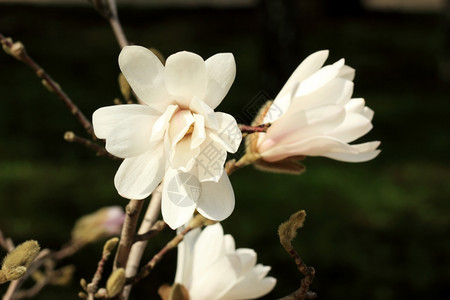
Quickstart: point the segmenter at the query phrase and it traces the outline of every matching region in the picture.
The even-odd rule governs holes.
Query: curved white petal
[[[164,113],[160,116],[154,124],[152,129],[151,140],[151,141],[155,141],[162,140],[166,134],[169,123],[174,114],[179,111],[179,107],[176,105],[169,105],[166,109]]]
[[[194,300],[203,300],[220,299],[220,295],[226,293],[235,283],[240,270],[240,265],[239,258],[234,255],[227,255],[218,260],[212,265],[200,276],[194,280],[190,289],[189,290],[190,298]]]
[[[256,252],[252,249],[244,248],[240,248],[236,250],[236,254],[238,255],[241,262],[242,268],[240,276],[245,276],[246,273],[251,271],[251,270],[256,264],[257,260],[257,256]]]
[[[149,196],[161,181],[164,175],[165,166],[164,163],[164,155],[161,146],[153,151],[144,153],[139,156],[125,159],[120,166],[115,176],[114,181],[115,186],[119,194],[123,197],[130,199],[143,199]]]
[[[194,213],[200,193],[200,185],[197,179],[193,174],[181,172],[169,168],[165,174],[163,186],[161,208],[164,221],[173,229],[177,228],[188,222]]]
[[[375,150],[380,144],[379,140],[378,141],[370,142],[361,144],[351,145],[350,146],[354,152],[352,153],[339,152],[329,153],[324,154],[323,156],[331,158],[337,160],[347,162],[364,162],[372,159],[376,157],[382,150]]]
[[[206,93],[204,97],[204,102],[208,105],[214,110],[221,102],[225,96],[228,92],[235,78],[236,72],[236,66],[233,54],[229,53],[221,53],[213,56],[209,58],[205,61],[207,76],[207,82]]]
[[[220,224],[216,224],[205,227],[197,240],[194,247],[193,264],[193,268],[192,275],[196,277],[200,276],[206,272],[214,262],[218,260],[222,257],[226,255],[224,247],[224,235],[222,227]]]
[[[190,144],[191,149],[198,147],[205,141],[206,137],[205,124],[205,120],[203,116],[198,114],[194,114],[194,120],[195,120],[193,132],[192,131],[191,146]]]
[[[235,248],[235,243],[234,239],[230,234],[226,234],[224,237],[224,244],[225,254],[230,254],[234,253],[236,249]]]
[[[234,208],[235,202],[234,194],[233,189],[226,172],[224,172],[218,182],[213,182],[209,181],[201,182],[201,195],[198,202],[197,208],[198,212],[207,218],[212,220],[221,221],[227,218],[232,212]]]
[[[150,138],[153,125],[157,118],[156,116],[140,115],[136,115],[127,118],[119,122],[113,130],[107,135],[105,148],[110,153],[118,157],[127,158],[139,155],[145,152],[153,150],[155,146],[151,144]]]
[[[188,108],[191,100],[194,96],[201,98],[204,96],[206,89],[207,76],[205,62],[200,56],[192,52],[182,51],[169,56],[166,61],[165,70],[165,80],[167,88],[170,94],[181,97],[179,100],[177,97],[177,102],[184,109]]]
[[[352,68],[346,65],[342,66],[339,72],[339,77],[344,78],[348,80],[353,81],[353,80],[355,76],[355,69]]]
[[[194,247],[197,240],[201,232],[200,228],[196,228],[185,235],[183,241],[178,245],[177,260],[177,266],[175,278],[175,283],[180,283],[187,287],[191,286],[192,274],[192,267],[194,251]]]
[[[330,81],[335,78],[336,78],[339,73],[339,66],[334,64],[325,66],[312,75],[301,82],[296,92],[296,97],[299,96],[306,95],[313,92],[322,87]]]
[[[237,151],[242,140],[242,135],[241,131],[238,126],[235,118],[228,114],[219,112],[214,113],[218,122],[219,128],[216,130],[211,130],[210,135],[212,139],[223,146],[228,152],[233,153]]]
[[[151,107],[161,112],[174,101],[169,95],[165,86],[164,67],[159,58],[148,49],[140,46],[125,46],[122,50],[119,56],[119,65],[121,70],[131,87],[138,97],[138,98]]]
[[[170,161],[169,161],[171,168],[184,172],[189,172],[197,161],[197,158],[200,152],[200,148],[191,148],[191,137],[185,137],[180,141],[176,144],[170,153]]]
[[[371,123],[367,118],[362,115],[354,113],[350,113],[346,115],[346,116],[344,121],[338,126],[332,130],[325,134],[340,140],[347,143],[351,142],[361,137],[370,131],[373,127]]]
[[[103,107],[96,110],[93,114],[92,118],[94,131],[96,136],[100,139],[105,139],[110,133],[117,125],[121,121],[132,116],[138,115],[149,116],[157,116],[158,112],[148,106],[136,104],[128,104],[124,105],[118,105]]]
[[[193,114],[188,110],[180,110],[175,113],[172,117],[170,121],[169,133],[172,143],[172,147],[182,139],[185,135],[188,130],[195,120]]]
[[[196,159],[196,163],[197,175],[200,182],[208,181],[212,181],[217,182],[221,177],[224,170],[224,165],[227,155],[226,151],[221,144],[217,143],[209,137],[199,148],[200,150]]]
[[[341,155],[335,153],[346,153],[350,156],[356,156],[360,155],[363,149],[355,148],[348,144],[334,138],[327,136],[315,136],[290,144],[278,144],[267,150],[261,154],[264,159],[269,162],[277,161],[292,156],[304,155],[309,156],[326,156],[328,157]]]
[[[194,97],[190,103],[189,109],[195,114],[198,114],[203,116],[205,120],[205,127],[216,130],[218,129],[219,125],[215,115],[214,110],[201,100],[197,97]]]
[[[308,56],[297,68],[293,73],[279,93],[275,99],[284,96],[284,94],[289,93],[295,85],[310,76],[321,68],[328,56],[329,50],[323,50],[314,53]]]

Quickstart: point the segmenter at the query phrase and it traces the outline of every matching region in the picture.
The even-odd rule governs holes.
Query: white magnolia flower
[[[381,151],[376,149],[381,142],[376,141],[353,145],[347,144],[366,134],[372,127],[371,121],[374,113],[370,108],[366,107],[364,99],[358,98],[352,98],[354,70],[344,64],[344,58],[333,64],[322,67],[328,56],[328,50],[314,53],[305,59],[297,68],[276,97],[261,123],[272,123],[271,127],[264,133],[259,134],[256,146],[256,150],[265,162],[273,162],[296,156],[323,156],[342,161],[353,162],[361,162],[373,159]]]
[[[162,213],[165,221],[174,229],[189,221],[195,208],[205,217],[215,220],[222,220],[230,215],[234,207],[234,196],[231,184],[223,167],[227,152],[235,152],[240,144],[242,136],[234,118],[227,114],[214,111],[227,93],[235,77],[235,64],[233,55],[229,53],[216,54],[205,61],[198,55],[190,52],[179,52],[167,58],[165,67],[150,50],[139,46],[127,46],[121,52],[119,58],[119,66],[131,87],[143,104],[118,105],[100,108],[93,115],[93,123],[96,136],[106,140],[106,150],[112,154],[125,159],[117,171],[114,182],[119,194],[128,199],[143,199],[150,195],[165,175],[162,200]]]
[[[242,248],[236,250],[233,237],[229,234],[224,235],[221,224],[209,225],[202,231],[198,228],[188,233],[178,247],[178,258],[175,282],[184,285],[188,291],[191,300],[222,300],[245,299],[254,299],[269,293],[274,287],[276,283],[276,278],[266,276],[271,267],[256,264],[257,256],[254,250]]]

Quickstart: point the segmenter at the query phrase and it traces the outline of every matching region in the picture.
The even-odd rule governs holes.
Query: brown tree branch
[[[95,143],[90,140],[83,138],[80,137],[76,135],[71,131],[67,131],[64,135],[64,139],[69,142],[73,142],[78,143],[92,150],[96,153],[97,156],[104,156],[117,160],[121,158],[117,157],[110,153],[103,147]]]

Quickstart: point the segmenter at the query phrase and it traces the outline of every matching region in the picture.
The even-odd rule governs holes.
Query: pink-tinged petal
[[[164,67],[159,58],[148,49],[140,46],[125,46],[122,50],[119,56],[119,65],[121,70],[131,87],[138,97],[138,98],[151,107],[161,112],[169,105],[173,103],[173,99],[169,95],[166,88],[164,80]]]
[[[223,172],[222,176],[218,182],[214,182],[210,181],[201,182],[201,195],[198,202],[197,208],[198,212],[207,218],[212,220],[221,221],[225,219],[230,216],[233,210],[235,205],[235,201],[233,189],[226,172]]]
[[[323,156],[326,154],[328,158],[333,153],[346,153],[355,155],[359,155],[360,153],[359,149],[352,148],[352,146],[332,137],[326,136],[316,136],[288,144],[277,144],[263,152],[261,154],[265,160],[269,162],[281,160],[288,157],[301,155],[312,156]]]
[[[121,121],[132,116],[140,115],[147,116],[154,116],[158,115],[158,112],[148,106],[136,104],[128,104],[124,105],[118,105],[103,107],[98,109],[94,112],[92,117],[93,123],[94,131],[97,137],[104,140],[117,125]]]
[[[204,102],[214,110],[221,102],[224,98],[228,92],[235,78],[236,72],[236,66],[235,62],[234,57],[231,53],[221,53],[215,55],[211,57],[205,61],[207,76],[207,82],[206,93],[204,97]]]
[[[153,125],[157,118],[156,116],[140,115],[129,117],[119,122],[115,128],[106,136],[106,145],[105,147],[108,152],[118,157],[127,158],[139,155],[145,152],[149,151],[155,147],[150,140]]]
[[[201,276],[204,273],[218,260],[222,257],[226,255],[224,247],[224,235],[222,227],[220,224],[213,224],[205,227],[196,242],[193,251],[193,270],[192,275],[195,277]]]
[[[350,114],[346,114],[345,120],[338,126],[332,130],[326,133],[328,135],[335,138],[347,143],[351,142],[361,137],[370,131],[373,127],[371,123],[367,118],[362,115],[353,113],[348,113]]]
[[[171,139],[172,143],[172,147],[177,143],[183,138],[190,127],[195,122],[194,118],[192,114],[189,110],[180,110],[173,115],[170,121],[169,130],[169,135]]]
[[[345,117],[345,110],[343,107],[334,105],[325,105],[313,108],[305,111],[301,110],[295,113],[289,113],[282,118],[278,120],[268,129],[263,141],[260,146],[260,151],[264,152],[275,145],[282,145],[292,143],[316,135],[322,135],[333,129],[344,121]]]
[[[177,260],[177,266],[175,278],[175,283],[180,283],[187,287],[191,286],[192,276],[192,267],[194,252],[194,247],[197,240],[201,232],[200,228],[196,228],[185,235],[183,241],[178,245]]]
[[[282,97],[286,94],[291,92],[291,91],[295,86],[298,83],[310,76],[321,68],[326,60],[328,56],[328,50],[323,50],[314,53],[308,56],[297,68],[293,73],[279,93],[275,99]]]
[[[164,113],[160,116],[154,124],[152,129],[151,140],[152,141],[158,141],[163,139],[167,131],[169,124],[170,121],[174,114],[179,111],[179,107],[176,105],[169,105],[166,109]]]
[[[352,68],[346,65],[345,65],[343,66],[342,66],[339,72],[338,76],[345,79],[352,81],[354,80],[355,74],[355,69]]]
[[[196,207],[200,192],[200,184],[197,179],[193,174],[181,172],[169,168],[165,174],[163,186],[161,208],[164,221],[173,229],[175,229],[185,224],[191,219]]]
[[[205,141],[206,137],[205,124],[205,120],[203,116],[198,114],[194,114],[194,119],[195,121],[194,125],[194,129],[192,133],[191,142],[191,146],[190,144],[191,149],[198,147]]]
[[[170,161],[169,161],[171,168],[184,172],[189,172],[195,164],[197,157],[200,152],[200,148],[191,148],[191,137],[185,137],[175,145],[173,149],[170,153]]]
[[[161,146],[153,151],[147,152],[135,157],[125,159],[120,166],[115,176],[114,181],[115,186],[119,194],[123,197],[130,199],[136,199],[138,200],[143,199],[149,196],[161,181],[164,175],[165,166],[164,163],[165,158]]]
[[[191,99],[195,96],[203,99],[206,89],[207,76],[205,62],[200,56],[194,53],[183,51],[184,52],[179,52],[168,57],[165,67],[165,80],[168,92],[173,95],[183,97],[180,99],[177,98],[177,103],[184,109],[188,108]]]
[[[363,162],[368,161],[375,158],[382,150],[375,150],[380,144],[379,140],[374,142],[362,143],[364,144],[350,145],[350,146],[353,151],[352,153],[341,152],[327,153],[323,155],[323,156],[337,160],[347,162]]]
[[[224,147],[228,152],[233,153],[237,151],[242,140],[242,134],[240,130],[234,117],[226,113],[216,112],[214,114],[218,122],[219,128],[216,130],[210,130],[210,137],[215,141]]]
[[[226,151],[221,144],[217,143],[211,139],[207,139],[200,147],[200,151],[196,159],[196,163],[197,175],[200,182],[208,181],[212,181],[217,182],[221,177],[224,170],[224,165],[227,155]]]
[[[327,83],[338,76],[339,70],[339,64],[335,63],[335,64],[326,66],[322,68],[312,75],[301,82],[296,92],[296,97],[306,95],[311,93],[327,84]]]
[[[335,78],[322,87],[309,94],[301,96],[296,96],[292,99],[292,103],[289,109],[289,113],[303,109],[304,110],[323,105],[329,104],[342,105],[350,100],[353,90],[353,83],[347,80],[339,78]]]
[[[189,107],[192,112],[203,116],[205,120],[205,127],[216,130],[219,128],[219,125],[215,115],[214,110],[201,100],[197,97],[194,97],[191,102]]]
[[[228,255],[221,258],[212,265],[199,277],[195,278],[189,291],[190,299],[201,300],[220,299],[220,295],[226,293],[235,283],[240,270],[240,265],[239,258],[234,255]]]
[[[263,266],[259,264],[244,276],[239,278],[237,283],[224,295],[219,300],[232,299],[255,299],[265,295],[271,291],[275,287],[276,283],[276,279],[272,277],[268,277],[264,278],[267,274],[271,267]]]

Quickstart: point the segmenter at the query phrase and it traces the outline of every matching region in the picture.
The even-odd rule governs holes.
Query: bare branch
[[[95,143],[90,140],[83,138],[80,137],[76,135],[71,131],[67,131],[64,135],[64,139],[69,142],[73,142],[78,143],[92,150],[99,156],[105,156],[116,160],[121,159],[117,157],[108,152],[105,148]]]

